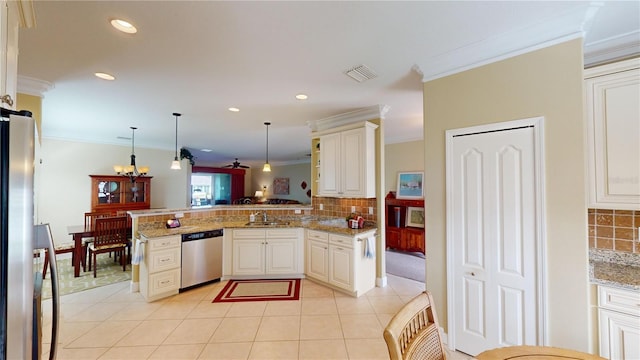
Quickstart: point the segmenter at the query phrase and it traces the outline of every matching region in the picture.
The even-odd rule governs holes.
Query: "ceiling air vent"
[[[346,75],[359,82],[363,82],[367,80],[373,79],[377,77],[376,73],[365,65],[359,65],[345,71]]]

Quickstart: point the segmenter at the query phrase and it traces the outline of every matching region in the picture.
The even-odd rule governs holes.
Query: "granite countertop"
[[[159,226],[148,228],[138,230],[139,234],[147,238],[187,234],[196,232],[220,229],[243,228],[249,229],[262,228],[302,228],[329,232],[341,235],[351,236],[355,236],[377,230],[377,226],[370,224],[365,224],[364,228],[360,229],[354,229],[348,228],[345,221],[311,220],[277,220],[278,224],[274,225],[268,224],[263,225],[258,223],[249,225],[247,220],[211,220],[201,219],[199,220],[193,220],[177,228],[169,229]]]
[[[611,286],[626,289],[640,291],[640,254],[623,253],[610,250],[590,249],[589,258],[590,281],[595,284]]]

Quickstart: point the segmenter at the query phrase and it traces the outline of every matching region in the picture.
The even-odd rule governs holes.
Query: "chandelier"
[[[143,176],[147,174],[149,170],[149,166],[142,166],[138,169],[136,165],[135,158],[135,133],[136,127],[130,127],[132,130],[132,152],[130,156],[130,165],[126,166],[118,165],[114,165],[113,167],[116,173],[129,178],[132,184],[134,183],[139,176]]]

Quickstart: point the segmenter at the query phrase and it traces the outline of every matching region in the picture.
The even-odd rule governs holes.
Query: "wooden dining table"
[[[477,355],[475,359],[482,360],[505,360],[509,359],[520,360],[578,360],[607,360],[599,356],[568,349],[544,346],[509,346],[507,347],[497,348],[485,351]]]
[[[80,267],[82,266],[83,250],[82,241],[83,243],[83,238],[93,237],[93,233],[92,229],[83,225],[71,225],[66,227],[69,235],[72,235],[74,242],[74,252],[73,259],[74,277],[80,277]]]

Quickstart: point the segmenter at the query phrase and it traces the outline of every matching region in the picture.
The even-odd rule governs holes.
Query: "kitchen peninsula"
[[[374,287],[376,271],[375,249],[376,223],[369,221],[360,229],[349,229],[344,218],[311,216],[312,205],[262,205],[242,207],[236,206],[219,206],[209,209],[171,209],[136,211],[129,212],[133,220],[133,233],[145,243],[143,259],[139,268],[133,266],[132,291],[139,289],[147,301],[155,301],[178,293],[181,289],[180,279],[181,255],[183,264],[189,264],[192,259],[185,259],[180,250],[181,239],[184,235],[222,230],[221,280],[235,279],[278,278],[301,278],[311,274],[311,278],[346,294],[357,297]],[[181,226],[176,228],[166,228],[167,220],[180,219]],[[253,222],[249,222],[250,214],[260,213]],[[312,239],[314,244],[320,246],[310,246]],[[265,213],[267,221],[262,220]]]

